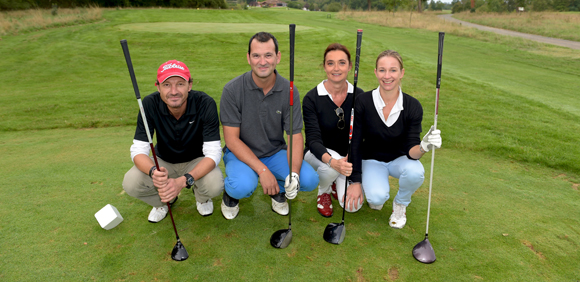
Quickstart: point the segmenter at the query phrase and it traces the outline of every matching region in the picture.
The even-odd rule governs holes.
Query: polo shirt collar
[[[394,106],[393,107],[390,112],[388,118],[385,118],[382,109],[386,106],[380,94],[380,85],[378,88],[372,91],[373,102],[376,110],[379,115],[385,124],[389,127],[395,123],[399,116],[402,110],[404,110],[403,103],[403,94],[401,88],[399,88],[399,94]]]
[[[329,98],[333,101],[332,95],[328,92],[324,86],[324,82],[325,82],[328,80],[326,79],[317,85],[317,91],[319,96],[329,96]],[[348,89],[347,90],[347,94],[350,93],[354,93],[354,87],[347,79],[346,83],[347,82]]]

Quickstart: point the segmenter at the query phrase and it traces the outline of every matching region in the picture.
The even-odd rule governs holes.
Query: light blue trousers
[[[225,166],[226,177],[224,181],[226,191],[228,195],[236,199],[250,197],[257,187],[259,180],[259,175],[247,165],[241,161],[227,148],[223,158]],[[260,158],[260,161],[266,165],[276,178],[281,192],[285,192],[284,186],[286,177],[289,175],[289,168],[286,150],[282,150],[269,157]],[[300,172],[300,191],[313,191],[318,185],[319,181],[318,174],[314,170],[307,162],[303,161]]]
[[[407,207],[410,203],[412,194],[421,186],[424,181],[424,168],[420,161],[407,158],[407,156],[402,156],[392,161],[387,163],[374,160],[362,160],[362,186],[368,202],[374,205],[383,205],[389,198],[390,187],[389,182],[389,176],[399,179],[399,189],[394,201]]]

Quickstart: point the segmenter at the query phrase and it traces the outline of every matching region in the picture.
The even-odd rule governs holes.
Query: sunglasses
[[[336,115],[340,118],[339,119],[337,123],[337,127],[341,130],[345,128],[344,112],[342,108],[340,107],[338,107],[335,111]]]

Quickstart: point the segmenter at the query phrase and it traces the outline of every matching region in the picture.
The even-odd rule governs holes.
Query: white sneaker
[[[152,223],[156,223],[160,221],[166,217],[169,210],[167,205],[163,205],[165,206],[157,207],[153,207],[148,217],[148,221]]]
[[[389,225],[393,228],[402,229],[405,225],[407,220],[406,217],[406,206],[397,203],[393,201],[393,212],[389,220]]]
[[[272,198],[272,210],[281,215],[288,215],[289,211],[289,207],[287,202],[285,199],[284,202],[278,202]]]
[[[234,206],[235,207],[230,207],[226,206],[223,200],[222,201],[221,206],[221,210],[224,217],[225,218],[229,220],[233,219],[238,215],[239,211],[239,203]]]
[[[381,210],[383,207],[383,205],[374,205],[369,202],[368,204],[371,209],[377,210]]]
[[[197,209],[201,216],[208,216],[213,214],[214,206],[213,208],[213,203],[211,199],[210,199],[204,203],[196,202]]]

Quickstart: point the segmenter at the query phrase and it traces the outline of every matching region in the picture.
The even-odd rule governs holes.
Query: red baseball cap
[[[174,76],[178,76],[188,81],[190,80],[190,72],[187,66],[182,62],[175,60],[171,60],[164,63],[159,67],[157,75],[157,82],[162,83],[169,78]]]

